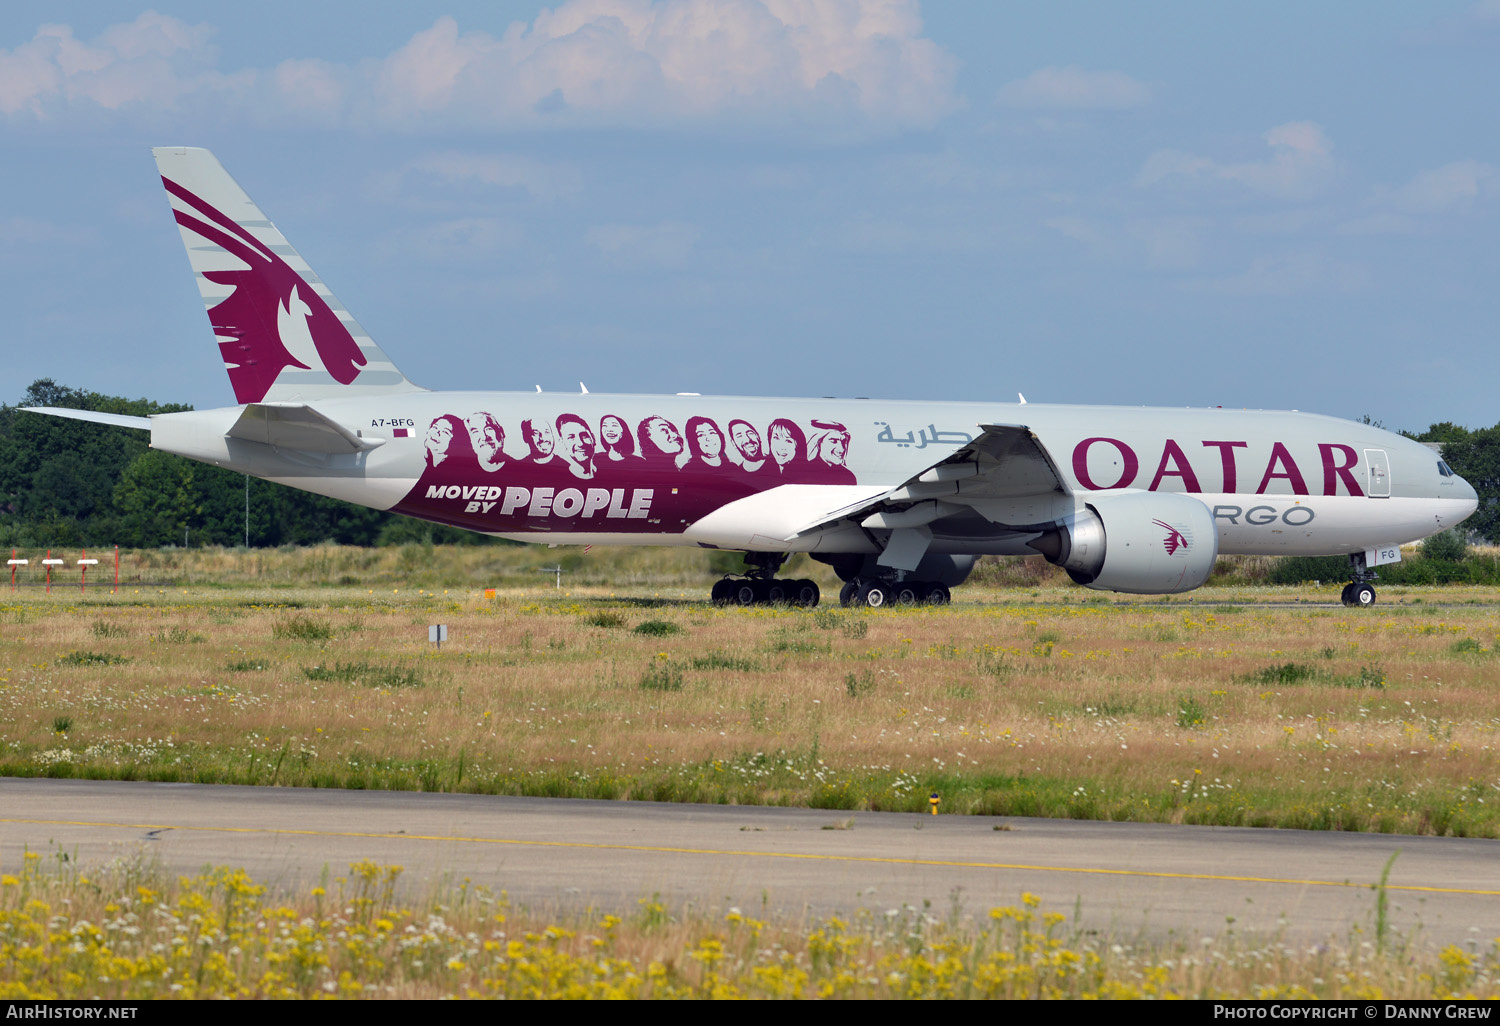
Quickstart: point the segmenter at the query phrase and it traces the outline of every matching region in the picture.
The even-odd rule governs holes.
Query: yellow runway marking
[[[1083,867],[1055,866],[993,862],[745,850],[689,848],[661,846],[375,832],[327,831],[300,829],[213,827],[9,818],[0,818],[1,823],[161,831],[280,835],[450,842],[510,846],[563,848],[667,854],[744,857],[833,862],[1005,870],[1147,878],[1348,888],[1372,888],[1371,884],[1357,882]],[[1500,897],[1500,890],[1492,890],[1389,884],[1385,890],[1395,891]]]

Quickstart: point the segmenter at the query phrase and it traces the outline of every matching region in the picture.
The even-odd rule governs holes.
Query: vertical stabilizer
[[[396,367],[209,151],[201,148],[162,147],[153,151],[238,402],[303,401],[356,395],[420,391]]]

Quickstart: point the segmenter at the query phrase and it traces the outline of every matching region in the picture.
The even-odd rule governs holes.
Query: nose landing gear
[[[1377,595],[1372,582],[1377,579],[1376,573],[1367,567],[1364,554],[1356,553],[1349,556],[1353,581],[1344,587],[1341,597],[1343,605],[1354,608],[1370,608],[1376,603]]]

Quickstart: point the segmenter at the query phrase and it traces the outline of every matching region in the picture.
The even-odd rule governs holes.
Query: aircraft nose
[[[1465,518],[1470,515],[1477,509],[1479,502],[1476,490],[1463,477],[1456,477],[1455,483],[1458,487],[1457,497],[1463,500],[1467,505],[1464,514]]]

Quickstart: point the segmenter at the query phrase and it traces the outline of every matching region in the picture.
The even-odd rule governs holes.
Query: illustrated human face
[[[722,453],[722,440],[717,430],[711,425],[707,423],[700,423],[696,428],[695,432],[696,442],[700,453],[707,458],[716,458]]]
[[[822,460],[832,465],[844,465],[847,449],[847,439],[842,435],[834,433],[828,436],[823,440],[820,453]]]
[[[481,462],[489,462],[498,455],[503,443],[497,426],[490,417],[482,415],[477,415],[466,420],[466,427],[473,446]]]
[[[784,465],[790,463],[795,456],[796,444],[789,431],[782,427],[773,427],[770,433],[770,446],[771,454],[778,464]]]
[[[616,417],[606,417],[601,423],[600,428],[603,441],[611,448],[617,447],[623,437],[624,429],[622,422]]]
[[[647,434],[662,453],[674,454],[682,452],[682,439],[674,427],[666,421],[660,418],[654,418],[648,422]]]
[[[747,461],[756,461],[763,457],[760,437],[753,427],[747,424],[736,424],[732,430],[732,437],[737,447]]]
[[[439,462],[446,457],[452,438],[453,431],[451,425],[446,418],[441,418],[432,422],[426,440],[426,446],[435,463]]]
[[[553,453],[555,446],[555,438],[551,426],[543,422],[533,422],[530,438],[530,443],[539,456],[549,456]]]
[[[594,454],[595,444],[592,434],[586,426],[573,420],[563,423],[560,431],[563,454],[575,463],[582,465],[587,464]]]

